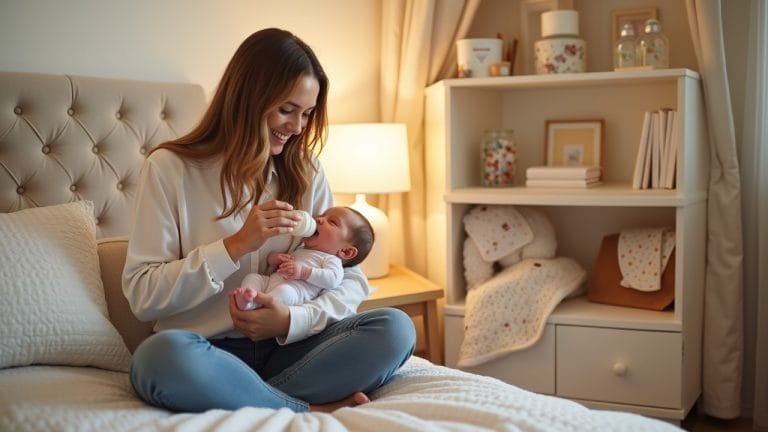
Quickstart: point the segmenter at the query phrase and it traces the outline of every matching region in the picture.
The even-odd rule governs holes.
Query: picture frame
[[[547,120],[545,124],[545,161],[547,166],[601,166],[603,151],[605,128],[603,119],[569,119],[567,120]]]
[[[615,10],[611,11],[611,24],[612,46],[615,46],[620,36],[621,29],[625,23],[630,23],[634,25],[636,37],[640,37],[642,35],[645,22],[649,19],[658,19],[658,8],[649,7],[647,8],[642,8]]]

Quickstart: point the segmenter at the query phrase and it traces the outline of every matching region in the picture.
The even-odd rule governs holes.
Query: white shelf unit
[[[702,315],[705,256],[706,191],[709,159],[700,80],[698,73],[686,69],[458,79],[442,80],[426,90],[426,120],[428,277],[446,287],[445,326],[446,365],[455,366],[463,332],[463,318],[466,287],[461,249],[466,236],[461,217],[476,204],[531,205],[543,211],[555,225],[559,255],[575,258],[590,274],[603,237],[630,227],[670,226],[676,230],[675,304],[671,310],[661,312],[591,303],[584,296],[563,302],[549,318],[543,337],[531,348],[471,369],[531,390],[570,398],[592,407],[623,410],[678,420],[683,419],[700,395]],[[549,119],[595,119],[604,119],[603,186],[588,189],[524,188],[526,167],[544,164],[545,121]],[[661,108],[677,109],[680,116],[677,189],[632,190],[631,181],[645,112]],[[514,129],[517,147],[517,168],[513,187],[491,188],[481,186],[480,142],[484,129]]]

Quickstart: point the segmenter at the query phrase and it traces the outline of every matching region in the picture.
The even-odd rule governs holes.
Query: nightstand
[[[424,277],[402,266],[392,266],[388,275],[384,277],[369,280],[369,285],[377,289],[359,306],[358,311],[363,311],[383,307],[395,307],[405,312],[412,317],[421,317],[423,321],[426,351],[424,357],[436,364],[442,364],[442,342],[439,335],[438,322],[437,299],[443,297],[443,289]]]

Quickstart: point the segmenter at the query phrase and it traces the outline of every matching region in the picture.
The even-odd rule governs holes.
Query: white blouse
[[[267,273],[266,257],[273,252],[293,252],[301,241],[287,234],[272,237],[258,250],[244,256],[237,262],[232,261],[223,244],[223,239],[235,233],[242,225],[250,209],[250,204],[241,212],[223,219],[216,219],[224,207],[220,189],[221,160],[188,162],[169,150],[158,150],[150,155],[142,166],[135,202],[126,262],[123,274],[123,291],[135,315],[142,321],[156,320],[155,330],[174,329],[190,330],[208,338],[244,336],[234,328],[228,309],[228,293],[237,288],[246,274],[253,272]],[[281,343],[291,343],[318,333],[331,323],[353,314],[369,292],[367,280],[359,267],[346,268],[341,288],[328,291],[303,305],[290,306],[290,327],[287,337],[277,339]],[[309,189],[302,198],[300,207],[316,216],[333,205],[333,198],[324,173],[321,167],[313,178]],[[276,196],[277,174],[271,167],[266,190],[259,199],[260,204]]]

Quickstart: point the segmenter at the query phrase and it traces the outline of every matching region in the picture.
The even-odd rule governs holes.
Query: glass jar
[[[614,69],[638,66],[636,55],[637,55],[636,36],[634,25],[630,23],[625,23],[622,27],[619,39],[618,39],[614,48]]]
[[[509,129],[500,129],[496,130],[484,130],[481,148],[481,160],[482,186],[512,186],[514,178],[516,163],[516,144],[514,136],[514,131]]]
[[[668,38],[662,33],[660,21],[654,19],[650,19],[646,21],[644,28],[644,33],[639,42],[638,47],[638,59],[641,66],[652,66],[656,68],[669,68],[669,45]]]

